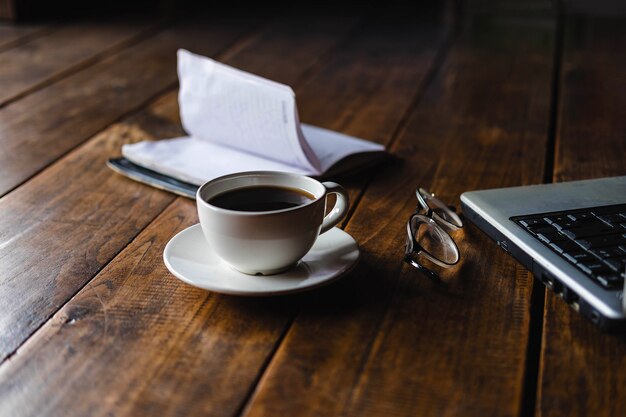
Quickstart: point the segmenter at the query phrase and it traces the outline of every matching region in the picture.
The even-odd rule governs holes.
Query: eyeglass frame
[[[450,268],[456,265],[460,260],[460,252],[456,243],[448,231],[455,231],[463,228],[463,223],[459,216],[432,193],[418,186],[415,193],[418,201],[415,212],[409,218],[406,225],[407,231],[407,240],[404,261],[416,268],[422,270],[432,273],[429,269],[420,264],[415,258],[420,255],[437,265],[446,268]],[[449,239],[449,247],[453,249],[455,256],[455,261],[450,263],[441,260],[428,252],[416,239],[412,224],[415,218],[422,222],[427,224]],[[458,223],[456,224],[443,218],[432,208],[428,204],[429,199],[434,200],[440,204],[435,203],[450,217]]]

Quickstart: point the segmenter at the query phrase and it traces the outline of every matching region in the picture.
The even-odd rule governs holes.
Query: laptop
[[[626,176],[589,180],[466,192],[461,195],[462,209],[465,217],[493,239],[506,252],[512,255],[528,269],[548,288],[558,295],[575,310],[601,328],[607,330],[626,329],[626,316],[624,302],[624,279],[626,275]]]

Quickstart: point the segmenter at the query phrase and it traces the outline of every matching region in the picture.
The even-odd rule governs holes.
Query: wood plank
[[[107,157],[118,153],[122,143],[153,137],[172,137],[183,133],[181,129],[159,123],[160,117],[147,118],[146,126],[113,127],[97,137],[86,146],[0,200],[0,278],[0,301],[4,313],[0,319],[0,357],[4,358],[15,349],[122,248],[172,200],[172,196],[132,184],[120,187],[124,183],[105,166]],[[218,26],[190,32],[173,30],[161,36],[163,48],[178,46],[197,45],[200,37],[206,44],[201,50],[212,55],[217,54],[245,31],[234,27]],[[160,58],[174,66],[176,61],[158,53],[143,66],[142,74],[148,80],[168,79],[172,68],[160,68]],[[15,149],[13,154],[10,148],[2,156],[21,161],[25,148]],[[116,102],[121,106],[138,98],[122,93]],[[80,130],[78,119],[71,118],[65,122],[67,129]],[[108,84],[127,81],[128,77],[114,78],[126,70],[112,73]],[[152,49],[155,53],[159,47],[153,45]],[[123,70],[131,69],[122,63]],[[139,90],[135,90],[135,97],[140,95]],[[156,65],[156,69],[150,69],[150,64]],[[40,150],[36,147],[31,154]],[[130,206],[138,209],[129,211]]]
[[[230,416],[235,413],[262,363],[272,350],[277,336],[285,325],[287,304],[271,299],[243,299],[223,297],[182,284],[169,274],[162,262],[162,252],[168,239],[182,228],[198,222],[193,201],[182,199],[175,206],[171,206],[92,282],[86,287],[45,326],[40,336],[28,343],[0,369],[0,414],[25,416],[48,415],[80,416],[98,414],[123,415],[193,415]],[[30,395],[38,385],[36,401]]]
[[[577,18],[571,17],[567,20],[564,50],[562,80],[554,178],[555,181],[562,181],[620,175],[626,174],[626,166],[623,158],[626,153],[626,120],[623,116],[623,110],[626,106],[626,56],[616,51],[624,51],[626,47],[626,19]]]
[[[44,34],[51,30],[50,25],[42,24],[18,24],[0,21],[0,51],[8,49],[23,42]]]
[[[624,19],[569,17],[566,21],[554,174],[554,182],[610,176],[626,175],[624,159],[626,152],[626,120],[623,115],[626,104],[626,56],[618,51],[626,50],[626,23]],[[626,389],[626,338],[622,335],[605,334],[567,306],[561,299],[547,291],[545,306],[543,340],[536,412],[543,416],[614,416],[626,414],[626,399],[622,394]]]
[[[225,23],[215,23],[209,29],[201,25],[187,25],[163,31],[156,36],[127,49],[67,78],[0,109],[0,145],[4,151],[0,155],[0,164],[3,174],[0,178],[0,195],[4,194],[20,184],[70,150],[126,114],[137,109],[163,91],[174,86],[176,82],[176,50],[181,47],[209,55],[214,54],[226,45],[232,43],[246,30],[250,30],[250,24],[244,23],[236,25]]]
[[[403,161],[379,173],[369,187],[346,229],[362,245],[362,263],[351,277],[315,295],[303,308],[266,371],[244,414],[248,416],[283,415],[352,415],[365,416],[518,415],[521,407],[532,276],[471,225],[457,235],[463,259],[458,269],[441,272],[441,282],[433,281],[402,262],[406,220],[415,207],[414,190],[419,184],[437,192],[443,200],[458,204],[459,193],[468,189],[540,182],[549,122],[554,23],[549,20],[518,20],[483,17],[468,22],[465,29],[392,150]]]
[[[299,304],[301,297],[252,300],[206,293],[180,283],[163,268],[161,256],[164,245],[174,233],[198,221],[193,203],[180,197],[108,265],[88,286],[84,288],[30,340],[0,368],[0,413],[19,411],[21,415],[52,414],[63,410],[64,415],[83,415],[94,408],[118,415],[154,414],[165,415],[235,415],[244,402]],[[428,30],[430,37],[415,36],[424,28],[415,31],[411,41],[405,41],[407,33],[368,25],[351,41],[344,45],[315,73],[314,80],[296,88],[298,95],[314,97],[311,91],[319,89],[322,99],[350,74],[371,88],[363,90],[363,104],[397,94],[417,91],[442,41],[441,31]],[[404,112],[403,108],[387,107],[371,124],[372,134],[378,138],[390,138]],[[318,124],[331,126],[345,113],[322,113],[324,106],[302,104],[305,113]],[[229,59],[229,63],[249,62],[243,69],[259,71],[272,61],[280,61],[290,48],[276,48],[279,56],[262,54],[264,62],[250,67],[251,61],[240,53]],[[336,97],[346,105],[352,105],[354,118],[359,120],[360,116],[353,94]],[[388,43],[371,44],[378,30],[386,34]],[[27,399],[24,394],[38,386],[38,402]],[[398,99],[406,109],[410,106],[412,94],[406,94],[404,100]],[[160,108],[166,113],[175,108],[171,101]],[[93,390],[89,381],[98,380],[99,390]],[[292,71],[291,66],[277,64],[276,68]],[[252,55],[261,48],[250,45],[249,51]],[[101,392],[107,392],[107,401],[103,404]],[[380,123],[394,117],[396,122]],[[41,386],[42,377],[49,382]]]
[[[147,31],[153,30],[155,25],[144,22],[94,22],[70,25],[11,49],[0,54],[0,107],[8,102],[26,94],[46,84],[53,82],[94,62],[100,57],[113,52],[146,35]]]
[[[145,111],[109,128],[13,192],[0,200],[0,278],[0,304],[4,306],[0,324],[0,350],[3,359],[10,354],[35,330],[100,270],[173,200],[174,196],[131,181],[114,173],[105,166],[106,158],[118,153],[123,143],[153,138],[173,137],[183,134],[178,121],[175,92],[171,92]],[[298,49],[299,60],[285,69],[285,82],[294,82],[298,75],[295,68],[299,66],[301,75],[316,62],[316,57],[324,54],[336,44],[351,25],[335,20],[320,24],[321,37],[312,32],[307,36],[287,36],[294,33],[301,33],[305,20],[291,19],[291,23],[280,22],[251,39],[230,58],[224,57],[225,62],[235,61],[237,56],[271,48],[281,51]],[[189,41],[211,44],[207,53],[213,55],[232,40],[224,35],[221,41],[211,38],[211,29],[196,31]],[[281,79],[283,66],[275,64],[276,55],[259,55],[250,70],[261,72],[274,68],[273,78]],[[275,30],[285,34],[280,41],[269,33]]]
[[[426,77],[433,66],[438,53],[442,51],[450,28],[442,22],[441,12],[436,6],[431,9],[424,8],[418,23],[379,19],[378,24],[370,22],[371,26],[354,35],[356,39],[342,54],[338,54],[320,70],[318,74],[297,90],[300,115],[304,122],[334,130],[382,144],[389,145],[410,110],[415,98],[423,89]],[[357,202],[360,194],[372,173],[364,172],[357,175],[338,179],[347,190],[353,203]]]

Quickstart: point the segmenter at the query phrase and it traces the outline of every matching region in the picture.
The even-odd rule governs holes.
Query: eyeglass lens
[[[454,242],[447,232],[437,225],[433,220],[421,215],[416,215],[411,220],[411,229],[414,235],[415,240],[425,252],[434,258],[448,265],[455,264],[459,258],[458,250]]]

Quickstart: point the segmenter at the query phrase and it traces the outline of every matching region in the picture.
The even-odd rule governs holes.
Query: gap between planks
[[[120,253],[140,236],[142,232],[158,219],[167,209],[178,201],[188,200],[182,197],[176,197],[161,210],[155,214],[154,218],[138,231],[136,235],[124,246],[118,249],[109,261],[102,265],[84,285],[80,286],[73,294],[52,313],[20,343],[18,347],[11,352],[0,362],[0,367],[18,353],[22,346],[30,340],[53,318],[56,313],[72,302],[81,291],[90,286],[100,273],[104,269],[115,260]],[[178,82],[174,82],[151,97],[138,107],[121,115],[114,121],[101,129],[82,142],[73,147],[61,155],[41,170],[37,172],[5,194],[5,196],[33,178],[45,174],[46,168],[58,162],[71,153],[79,152],[82,147],[86,146],[95,138],[115,124],[140,113],[147,108],[169,94],[175,89]],[[314,76],[335,53],[339,49],[352,39],[361,28],[358,19],[351,29],[337,42],[320,55],[319,59],[300,76],[294,85],[301,85]],[[221,52],[215,55],[214,59],[225,60],[236,55],[257,37],[280,19],[274,19],[267,22],[260,23],[244,33],[236,39]],[[284,329],[285,334],[289,327]]]
[[[114,121],[101,129],[82,142],[73,147],[58,157],[48,165],[41,170],[37,172],[9,191],[4,196],[0,196],[0,200],[7,195],[12,192],[31,179],[40,175],[44,175],[47,168],[57,163],[68,155],[74,152],[79,152],[81,148],[87,145],[95,138],[115,124],[140,113],[151,104],[158,102],[160,98],[170,93],[177,83],[173,83],[166,87],[145,101],[141,106],[123,114]],[[59,311],[66,305],[70,303],[83,289],[89,286],[102,270],[106,268],[117,256],[121,252],[139,236],[143,230],[147,227],[178,199],[174,198],[171,202],[166,205],[160,212],[156,213],[153,220],[149,222],[124,246],[118,249],[109,261],[103,264],[85,284],[81,286],[63,303],[54,311],[21,342],[18,347],[8,354],[4,359],[0,361],[0,367],[18,352],[21,347],[37,334],[38,331]],[[240,42],[247,42],[248,38],[255,36],[262,28],[256,27],[242,34],[239,38],[235,40],[222,51],[215,56],[217,60],[227,55],[231,48],[236,48]],[[263,23],[261,27],[266,26]]]
[[[93,282],[93,276],[92,279],[91,278],[90,282]],[[287,328],[284,330],[288,330],[289,325],[288,327],[287,325]],[[104,267],[103,267],[99,270],[101,271]],[[278,347],[278,343],[277,345],[274,346]],[[309,76],[311,75],[309,72]],[[179,199],[178,201],[180,201]],[[431,64],[432,66],[432,63]],[[158,218],[158,215],[157,216]],[[110,261],[109,262],[110,264]],[[97,274],[96,275],[97,277]]]
[[[435,78],[453,44],[460,32],[457,24],[445,35],[442,44],[437,51],[431,65],[416,91],[385,146],[389,151],[405,129],[413,112],[418,105],[425,91]],[[269,368],[276,357],[276,354],[292,326],[301,313],[301,309],[297,309],[278,339],[270,355],[260,370],[256,380],[235,416],[246,416],[253,402],[251,402],[260,386],[267,369]],[[370,184],[376,178],[376,174],[370,174],[364,181],[351,205],[346,217],[340,224],[340,229],[345,229],[348,225]],[[369,354],[367,352],[361,364],[361,370],[365,367]],[[385,317],[381,316],[379,322],[374,325],[379,329],[383,322]],[[371,339],[366,351],[370,352],[375,340]],[[345,406],[348,407],[351,401],[348,401]],[[356,380],[352,390],[356,388]],[[392,297],[388,298],[387,302],[390,302]],[[361,372],[360,370],[357,374],[357,379]]]
[[[0,195],[0,199],[14,191],[27,182],[38,175],[44,172],[47,168],[82,146],[94,137],[105,131],[113,125],[131,116],[140,112],[150,104],[176,87],[179,81],[175,81],[166,85],[150,96],[141,101],[139,105],[126,111],[121,113],[108,124],[95,131],[89,136],[55,156],[55,157],[13,186]],[[165,26],[154,30],[145,36],[116,50],[80,69],[84,70],[102,61],[106,58],[113,56],[136,44],[149,39],[168,27]],[[231,43],[223,53],[226,54],[231,47],[235,49],[240,42],[245,42],[261,30],[267,23],[261,23],[240,36]],[[66,74],[65,78],[70,75],[80,72],[75,70],[72,74]],[[221,53],[216,56],[221,57]],[[45,86],[53,85],[52,83]],[[1,112],[2,106],[0,107]]]
[[[544,285],[533,276],[533,286],[531,295],[530,328],[526,355],[527,359],[520,416],[534,416],[538,395],[540,366],[542,361],[541,354],[544,341],[544,317],[548,293]],[[556,15],[555,36],[550,116],[543,174],[543,183],[553,183],[553,176],[556,147],[556,140],[558,121],[558,113],[560,94],[560,86],[562,75],[562,70],[564,31],[564,20],[562,10]],[[532,270],[527,272],[532,274]]]
[[[115,55],[126,49],[152,37],[169,26],[168,24],[158,22],[153,24],[148,24],[147,28],[132,36],[127,39],[106,48],[90,57],[85,59],[62,70],[41,81],[37,82],[21,91],[1,101],[0,102],[0,110],[10,104],[33,93],[57,82],[92,66],[111,56]],[[21,46],[33,40],[32,38],[27,41],[20,43]],[[64,28],[62,27],[57,27],[56,31]],[[47,35],[51,32],[43,32]],[[1,47],[0,52],[4,52]]]
[[[0,52],[3,52],[24,44],[60,29],[58,26],[51,22],[50,24],[34,30],[32,32],[19,36],[12,40],[0,45]]]

